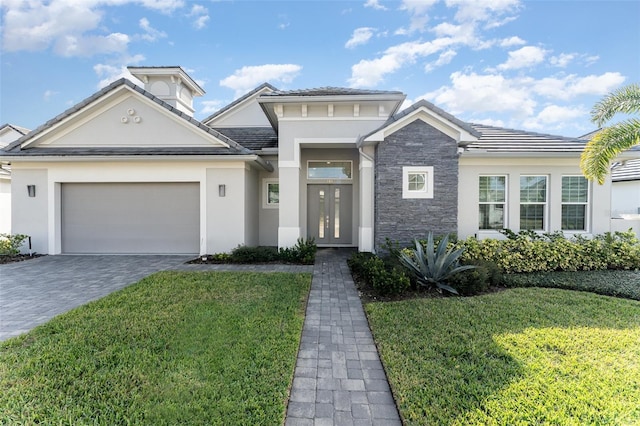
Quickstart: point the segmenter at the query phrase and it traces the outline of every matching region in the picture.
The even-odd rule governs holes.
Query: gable
[[[224,127],[271,127],[271,125],[256,99],[263,94],[271,92],[275,89],[268,84],[264,84],[228,105],[212,115],[204,119],[203,123],[211,127],[221,128]]]
[[[228,144],[222,141],[158,103],[127,86],[123,85],[99,98],[46,129],[24,143],[23,148],[33,147],[46,148],[137,148],[184,147],[228,147]]]

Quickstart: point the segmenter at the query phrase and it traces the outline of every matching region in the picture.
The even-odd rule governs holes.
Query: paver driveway
[[[0,265],[0,341],[26,332],[38,325],[42,324],[59,314],[108,294],[140,280],[144,277],[161,270],[182,269],[184,262],[193,257],[186,256],[163,256],[159,255],[137,256],[83,256],[63,255],[61,256],[47,256],[22,262]]]

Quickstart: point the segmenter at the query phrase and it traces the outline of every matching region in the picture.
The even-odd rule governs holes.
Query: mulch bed
[[[15,255],[11,256],[7,255],[0,255],[0,264],[5,264],[24,261],[30,260],[39,257],[43,256],[45,255],[37,254],[30,255],[26,254],[18,254],[20,255]]]

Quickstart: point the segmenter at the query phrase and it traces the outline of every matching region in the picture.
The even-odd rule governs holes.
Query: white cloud
[[[461,72],[455,72],[450,76],[451,85],[442,87],[423,96],[453,114],[488,112],[508,112],[518,117],[527,117],[533,114],[536,103],[527,87],[522,85],[518,79],[508,79],[499,74],[493,75],[479,75],[475,73],[465,74]]]
[[[441,53],[437,60],[433,62],[426,65],[425,68],[425,72],[429,72],[436,68],[450,63],[457,54],[457,52],[451,49],[450,49],[442,53]]]
[[[483,118],[479,119],[471,119],[470,121],[474,123],[497,127],[505,127],[505,124],[503,120],[497,119],[486,118]]]
[[[169,13],[176,9],[184,6],[184,0],[79,0],[75,1],[63,0],[37,1],[3,0],[2,50],[7,51],[41,51],[53,47],[55,53],[65,56],[89,56],[106,53],[123,52],[127,47],[130,36],[116,32],[110,33],[103,24],[104,7],[134,4],[163,13]]]
[[[555,105],[550,105],[546,107],[535,116],[528,119],[523,122],[524,127],[534,129],[547,129],[554,128],[559,124],[563,125],[567,122],[573,121],[578,118],[583,118],[588,115],[588,110],[582,107],[571,107]]]
[[[245,66],[235,71],[234,74],[220,80],[220,85],[226,87],[234,89],[236,98],[244,94],[264,82],[280,82],[286,84],[292,82],[302,69],[301,65],[291,64],[267,64],[255,66]]]
[[[550,57],[550,64],[558,67],[565,68],[577,55],[573,53],[568,54],[562,53],[559,55]]]
[[[143,88],[144,84],[130,73],[127,68],[128,65],[136,65],[144,61],[145,57],[141,55],[135,55],[131,57],[126,57],[121,59],[121,64],[117,65],[107,64],[97,64],[93,66],[94,71],[101,79],[98,84],[98,90],[121,78],[127,78]]]
[[[410,14],[410,23],[408,28],[401,28],[396,30],[396,34],[402,35],[406,34],[410,34],[416,31],[424,31],[424,30],[429,19],[428,10],[439,0],[403,0],[400,9],[408,11]]]
[[[387,8],[379,3],[379,0],[367,0],[364,5],[364,7],[367,7],[372,8],[378,10],[387,10]]]
[[[581,77],[574,74],[558,77],[547,77],[537,80],[530,79],[527,84],[535,94],[546,97],[550,99],[569,100],[584,95],[594,95],[601,96],[610,92],[622,84],[626,78],[621,74],[617,72],[608,72],[600,75],[590,75]]]
[[[47,102],[54,96],[58,94],[59,94],[59,92],[51,90],[46,90],[43,95],[43,99],[46,103]]]
[[[480,21],[485,22],[485,28],[493,28],[504,24],[514,19],[514,17],[509,17],[503,18],[503,15],[517,12],[520,6],[520,0],[515,0],[446,0],[447,7],[457,7],[455,18],[458,22],[476,22]]]
[[[345,47],[350,49],[355,47],[359,45],[366,44],[370,40],[374,33],[375,28],[366,27],[362,27],[354,30],[352,35],[350,39],[346,42]]]
[[[519,49],[508,53],[509,57],[505,63],[498,65],[497,69],[504,70],[517,69],[529,67],[539,64],[543,61],[548,51],[536,46],[525,46]]]
[[[203,107],[200,113],[207,116],[217,111],[227,103],[222,100],[207,100],[209,101],[204,101],[200,102]]]
[[[191,10],[188,15],[190,17],[195,18],[193,22],[193,27],[199,30],[205,28],[210,18],[208,14],[208,9],[201,5],[196,4],[192,6]]]
[[[148,19],[144,17],[140,19],[139,24],[140,28],[146,32],[140,37],[147,41],[152,42],[158,39],[167,37],[167,34],[152,27]]]
[[[502,39],[499,44],[502,47],[509,47],[519,45],[526,44],[526,41],[517,36],[513,36],[509,38]]]

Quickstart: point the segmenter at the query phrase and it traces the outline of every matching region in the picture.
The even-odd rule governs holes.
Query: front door
[[[314,184],[308,186],[308,237],[314,237],[317,245],[352,245],[352,185],[336,184]]]

